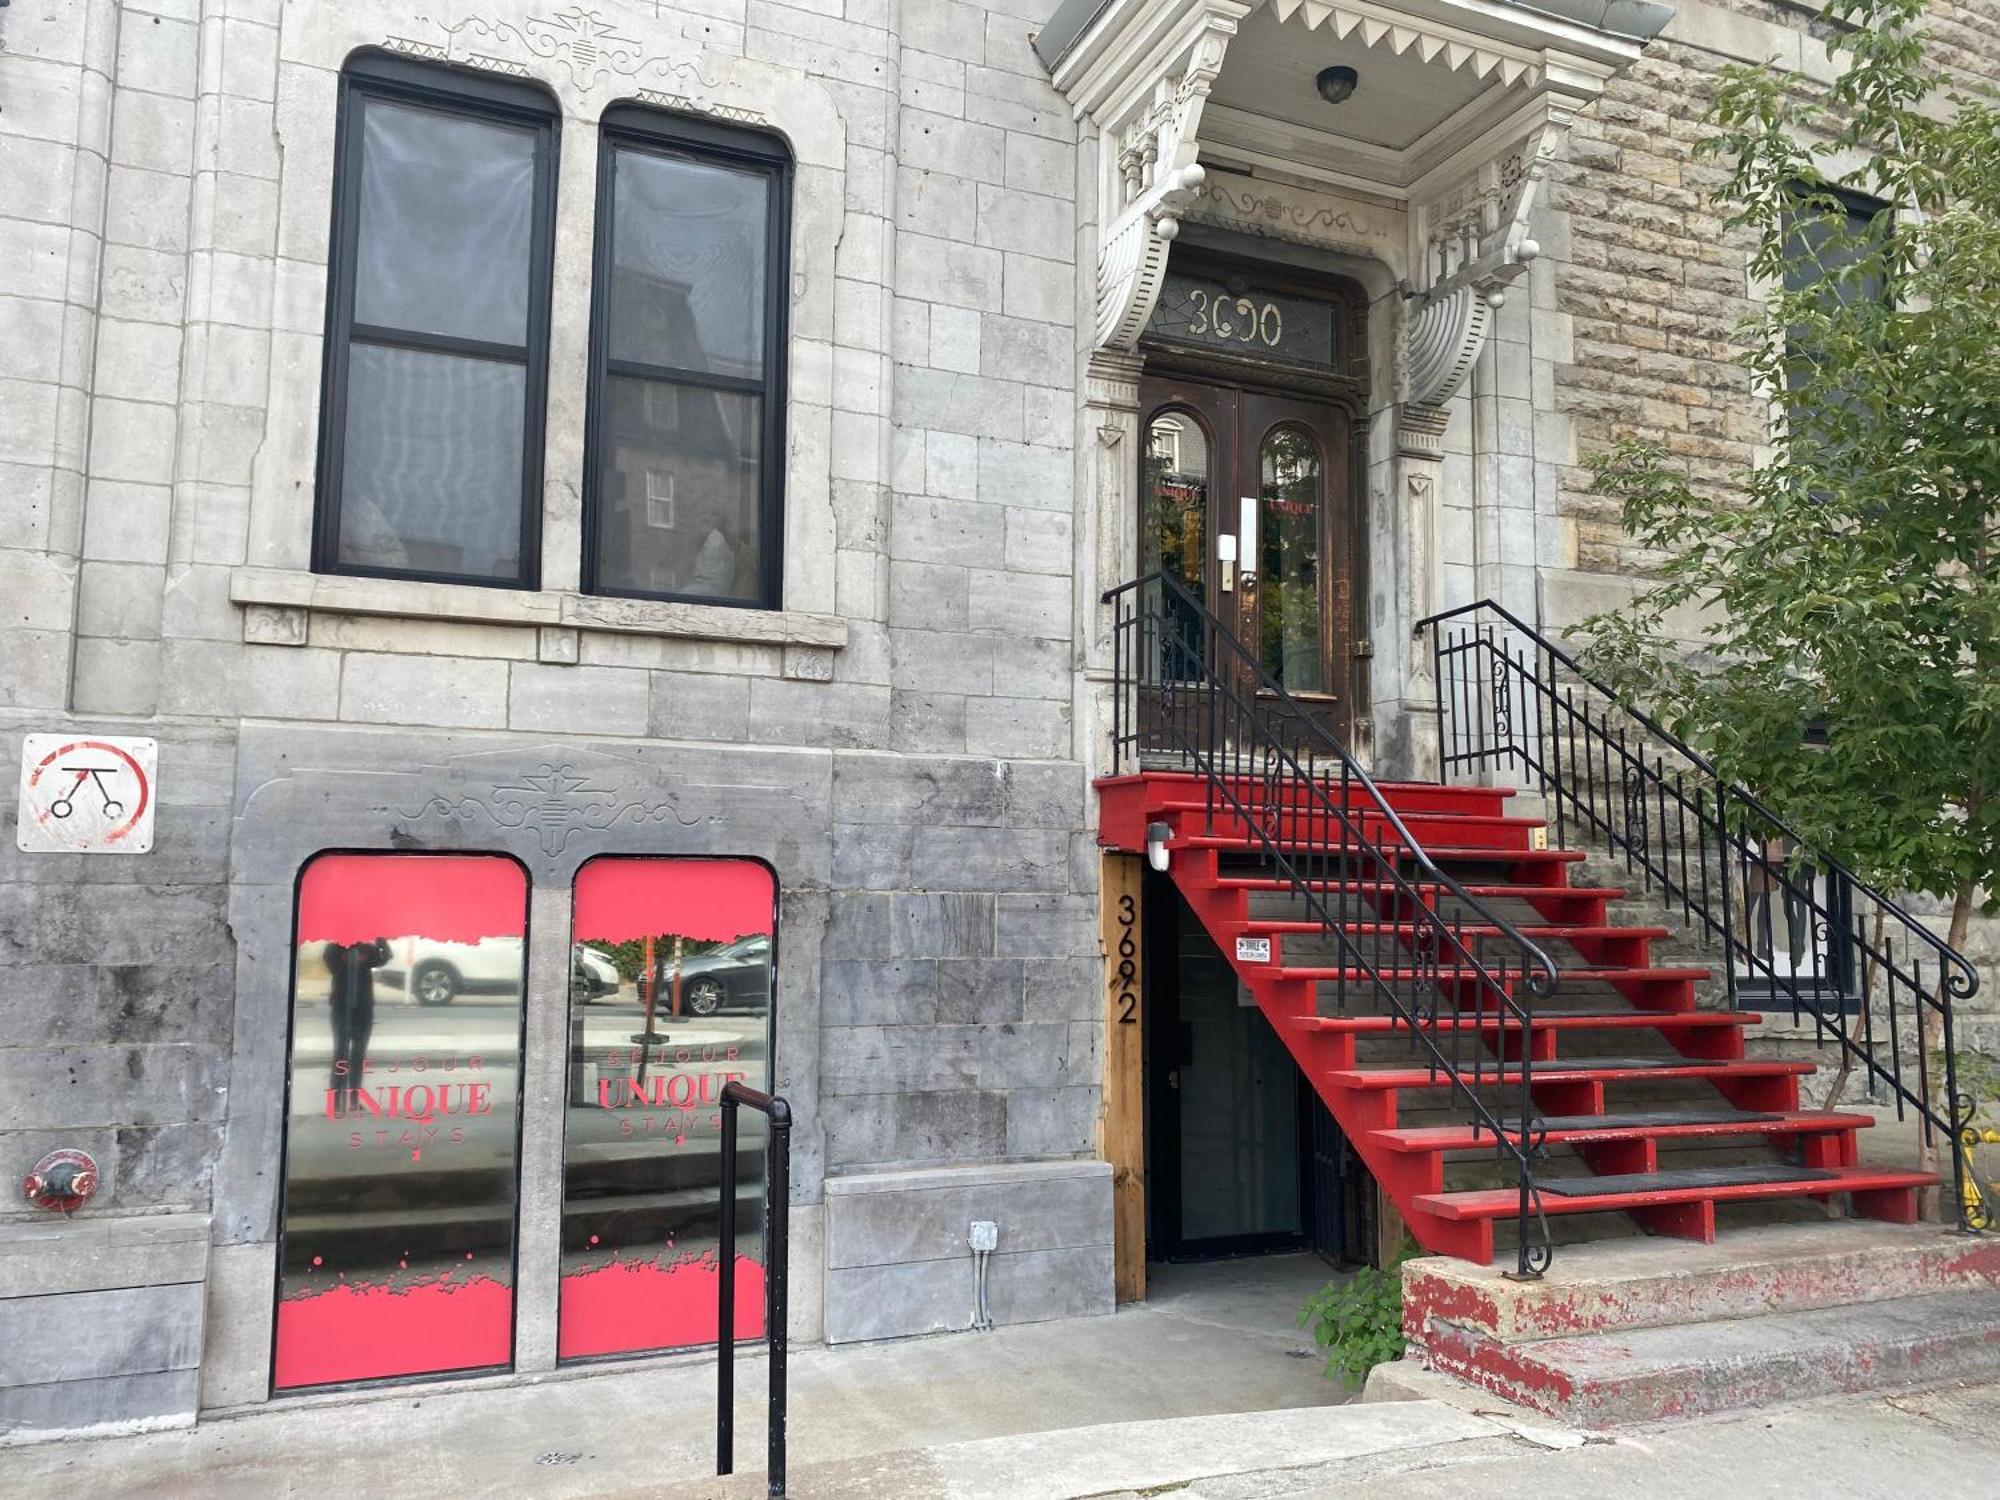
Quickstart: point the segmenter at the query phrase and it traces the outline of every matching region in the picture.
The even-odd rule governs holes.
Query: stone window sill
[[[230,599],[244,610],[243,638],[250,643],[304,646],[311,612],[537,627],[540,659],[553,662],[576,661],[578,633],[587,631],[801,648],[787,653],[787,676],[830,677],[830,653],[846,646],[847,623],[835,616],[785,610],[771,611],[588,595],[564,591],[531,591],[245,567],[231,571]]]

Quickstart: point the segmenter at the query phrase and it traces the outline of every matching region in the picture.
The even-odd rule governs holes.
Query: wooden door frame
[[[1348,424],[1347,457],[1343,475],[1336,476],[1329,458],[1328,486],[1344,477],[1348,495],[1345,543],[1351,592],[1346,621],[1347,659],[1329,666],[1345,700],[1346,741],[1352,748],[1356,724],[1371,717],[1372,676],[1369,598],[1372,575],[1368,484],[1370,389],[1367,291],[1347,276],[1306,271],[1294,266],[1187,246],[1177,247],[1171,261],[1173,271],[1211,276],[1230,289],[1250,286],[1312,298],[1335,309],[1338,362],[1325,370],[1253,358],[1226,348],[1198,348],[1141,336],[1138,347],[1144,361],[1134,388],[1139,393],[1156,380],[1179,380],[1328,405],[1344,413]],[[1145,457],[1151,408],[1141,395],[1138,410],[1138,444],[1132,521],[1136,545],[1144,547],[1139,518],[1145,504]],[[1217,464],[1211,452],[1210,527],[1219,525]]]

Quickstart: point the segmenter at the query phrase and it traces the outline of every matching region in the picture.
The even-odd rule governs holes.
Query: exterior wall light
[[[1168,870],[1170,859],[1168,843],[1172,831],[1170,825],[1164,822],[1149,822],[1146,829],[1146,852],[1148,863],[1155,872],[1164,873]]]
[[[1328,66],[1316,75],[1315,84],[1317,91],[1323,100],[1331,105],[1345,102],[1354,92],[1358,83],[1358,73],[1354,68],[1343,65]]]

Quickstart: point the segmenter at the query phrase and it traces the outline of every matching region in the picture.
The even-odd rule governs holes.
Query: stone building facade
[[[992,1314],[1002,1322],[1105,1312],[1113,1305],[1110,1175],[1096,1148],[1103,1023],[1093,771],[1102,764],[1103,589],[1133,575],[1143,338],[1103,336],[1122,165],[1112,147],[1131,77],[1088,78],[1074,41],[1096,9],[1037,0],[599,0],[414,7],[400,0],[13,0],[0,33],[0,772],[12,787],[25,734],[141,735],[158,741],[157,834],[144,856],[0,852],[0,1169],[15,1179],[53,1148],[89,1150],[102,1186],[73,1221],[0,1205],[0,1432],[159,1421],[270,1399],[297,880],[321,850],[501,852],[529,878],[512,1370],[555,1366],[573,881],[594,855],[756,858],[776,875],[778,948],[770,1081],[798,1110],[792,1185],[794,1332],[843,1341],[964,1326],[965,1222],[999,1222]],[[1718,478],[1754,456],[1760,420],[1730,359],[1729,326],[1750,290],[1689,157],[1707,79],[1726,61],[1773,58],[1823,77],[1822,22],[1809,4],[1687,1],[1627,32],[1509,4],[1412,6],[1407,40],[1380,9],[1175,2],[1156,9],[1213,37],[1295,28],[1304,54],[1429,78],[1456,104],[1471,78],[1506,106],[1463,158],[1477,174],[1528,144],[1484,337],[1453,329],[1449,368],[1413,400],[1410,291],[1424,285],[1420,202],[1345,171],[1308,131],[1255,131],[1239,95],[1199,184],[1164,184],[1183,247],[1342,276],[1367,314],[1355,402],[1366,713],[1352,733],[1388,770],[1425,770],[1423,663],[1400,643],[1425,611],[1485,595],[1560,627],[1613,600],[1638,565],[1581,478],[1576,455],[1622,431],[1646,431]],[[357,57],[533,89],[555,120],[537,567],[516,588],[340,571],[315,550],[341,85]],[[791,165],[782,347],[782,588],[759,609],[591,592],[586,560],[600,122],[623,105],[781,141]],[[1999,73],[1990,0],[1939,11],[1955,67]],[[1157,98],[1205,91],[1200,39]],[[1474,57],[1474,24],[1495,27],[1491,67]]]

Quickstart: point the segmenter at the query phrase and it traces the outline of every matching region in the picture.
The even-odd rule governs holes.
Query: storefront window
[[[773,982],[775,883],[767,866],[747,860],[604,857],[586,863],[576,879],[571,958],[571,1022],[558,1351],[565,1361],[713,1342],[716,1323],[721,1089],[731,1079],[768,1089]],[[742,1111],[735,1178],[738,1245],[737,1336],[763,1334],[762,1218],[764,1122],[756,1111]]]
[[[300,879],[296,907],[292,1020],[273,1383],[275,1390],[509,1365],[512,1358],[517,1166],[527,883],[518,863],[491,855],[329,854],[313,858]]]

